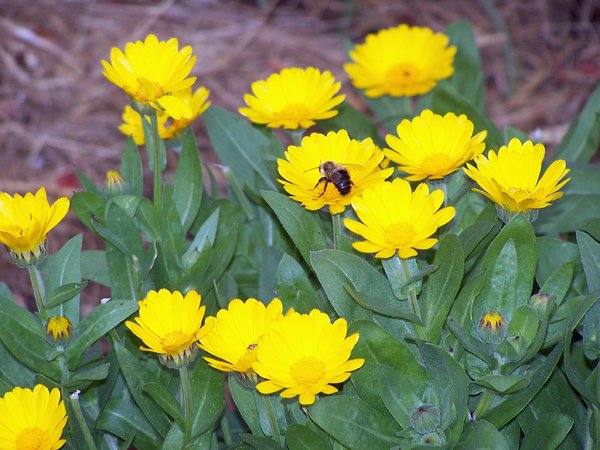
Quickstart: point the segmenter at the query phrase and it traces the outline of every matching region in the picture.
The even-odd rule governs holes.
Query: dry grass
[[[440,30],[455,20],[465,18],[471,21],[484,64],[488,93],[488,112],[498,126],[511,125],[529,132],[539,129],[538,137],[552,148],[600,79],[600,5],[593,0],[471,1],[298,0],[294,1],[168,0],[162,2],[69,0],[2,0],[0,27],[0,191],[32,191],[45,184],[51,196],[72,194],[75,168],[81,169],[94,181],[101,181],[105,171],[116,166],[125,140],[117,130],[126,97],[102,77],[100,59],[107,59],[111,47],[142,38],[151,31],[163,39],[176,35],[182,44],[191,44],[199,58],[194,73],[211,91],[212,103],[232,109],[238,108],[251,82],[288,65],[312,66],[330,70],[343,82],[350,101],[360,106],[360,98],[354,93],[342,68],[345,59],[343,39],[361,40],[366,33],[401,23],[424,25]],[[23,273],[14,273],[3,254],[0,258],[0,270],[18,294],[20,285],[28,286]],[[75,217],[71,217],[60,230],[57,242],[82,230]],[[215,161],[200,123],[195,126],[205,161]],[[494,4],[495,12],[485,7]]]

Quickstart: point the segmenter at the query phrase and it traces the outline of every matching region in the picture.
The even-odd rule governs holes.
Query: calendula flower
[[[163,111],[173,119],[190,118],[192,113],[190,106],[172,93],[186,89],[192,86],[197,78],[189,76],[197,58],[192,55],[192,49],[189,45],[180,50],[178,41],[175,37],[165,41],[159,41],[155,35],[150,34],[142,41],[130,42],[126,44],[124,52],[116,47],[111,49],[110,62],[102,61],[104,69],[103,74],[112,82],[124,90],[128,96],[138,103],[147,105],[159,111]]]
[[[124,134],[133,138],[136,145],[145,145],[145,138],[142,121],[142,116],[133,108],[129,105],[126,105],[123,112],[122,117],[123,122],[118,129]],[[157,121],[159,137],[164,140],[168,138],[167,128],[168,116],[164,114],[157,116]],[[150,120],[149,116],[144,116],[146,121],[150,124]]]
[[[331,214],[337,214],[343,211],[350,202],[366,188],[387,178],[393,173],[393,168],[381,170],[379,166],[385,156],[377,150],[370,137],[362,141],[350,139],[346,130],[335,132],[330,132],[326,135],[315,133],[303,138],[300,146],[289,146],[285,154],[285,159],[278,159],[278,170],[282,179],[278,180],[293,199],[301,203],[306,209],[315,210],[328,206]]]
[[[195,343],[203,335],[200,331],[202,321],[206,307],[200,306],[201,296],[195,291],[190,291],[184,296],[178,291],[171,292],[166,289],[161,289],[157,292],[150,289],[145,299],[139,301],[139,316],[135,318],[135,322],[128,321],[124,324],[138,337],[142,340],[146,347],[140,346],[140,350],[157,353],[161,362],[169,367],[181,367],[186,365],[195,357],[197,348]]]
[[[283,306],[279,299],[275,298],[266,306],[256,299],[250,298],[244,302],[239,299],[232,300],[226,309],[222,309],[218,312],[216,317],[207,317],[204,326],[208,331],[197,346],[218,358],[203,357],[211,366],[219,370],[228,372],[233,371],[245,374],[253,374],[252,364],[256,359],[256,354],[261,338],[271,323],[281,319]]]
[[[406,119],[399,123],[397,127],[397,136],[389,134],[385,137],[390,149],[385,149],[385,153],[388,158],[399,165],[399,169],[409,174],[406,180],[417,181],[425,179],[441,179],[455,171],[466,162],[481,154],[485,148],[484,140],[487,135],[487,131],[482,131],[473,136],[474,125],[464,114],[457,116],[451,112],[443,116],[436,114],[429,110],[425,110],[411,121]]]
[[[46,386],[39,384],[32,389],[17,387],[0,398],[0,449],[13,450],[53,450],[60,449],[66,442],[61,436],[67,421],[66,409],[58,388],[53,388],[50,392]]]
[[[204,87],[201,87],[192,94],[192,89],[190,88],[176,93],[177,96],[183,100],[183,102],[189,106],[191,110],[191,116],[172,120],[166,131],[166,138],[172,138],[178,135],[182,132],[195,120],[204,112],[207,110],[211,103],[210,101],[207,101],[210,91]]]
[[[260,80],[253,83],[251,89],[254,95],[246,94],[243,99],[248,106],[240,108],[238,112],[256,124],[264,124],[272,128],[284,128],[288,129],[307,128],[315,124],[316,120],[328,119],[338,114],[337,110],[332,109],[344,100],[345,95],[336,95],[341,86],[328,71],[322,73],[314,67],[303,68],[285,68],[279,73],[272,74],[265,80]]]
[[[495,311],[491,311],[483,315],[478,325],[478,332],[483,341],[490,343],[499,343],[506,337],[507,331],[507,323],[501,314]]]
[[[552,162],[540,180],[540,174],[545,153],[545,147],[541,144],[534,144],[529,140],[524,143],[513,137],[507,146],[503,146],[499,149],[497,154],[493,150],[489,151],[488,156],[480,155],[474,160],[476,167],[470,164],[464,169],[465,173],[477,183],[480,187],[473,190],[484,195],[508,212],[517,213],[544,208],[550,205],[552,201],[562,197],[563,193],[558,191],[571,179],[563,179],[569,171],[564,160],[559,160]]]
[[[50,337],[55,341],[68,340],[72,329],[72,325],[68,318],[63,316],[52,316],[48,321],[46,327],[46,334]]]
[[[423,27],[411,27],[404,24],[368,35],[363,44],[357,45],[349,53],[352,62],[347,63],[343,66],[355,87],[365,90],[365,96],[376,98],[384,95],[397,96],[413,96],[427,93],[434,88],[438,80],[449,78],[454,73],[453,62],[457,47],[448,45],[449,39],[445,34],[435,33],[430,29]]]
[[[439,228],[449,222],[455,216],[455,209],[451,207],[439,208],[443,204],[444,196],[442,190],[438,189],[430,193],[428,186],[424,183],[419,184],[413,193],[409,182],[398,178],[390,182],[381,182],[364,190],[363,195],[352,199],[352,206],[361,222],[346,218],[343,222],[348,229],[366,239],[352,244],[358,252],[373,253],[379,258],[390,258],[397,252],[400,258],[409,258],[417,255],[417,250],[429,249],[437,243],[438,239],[431,237]]]
[[[21,267],[36,264],[45,257],[47,252],[46,239],[47,234],[65,217],[69,208],[69,199],[65,197],[60,198],[50,206],[45,190],[42,186],[35,194],[27,193],[23,196],[16,194],[12,196],[6,193],[0,193],[0,242],[7,247],[12,261]]]
[[[252,365],[255,372],[265,380],[256,385],[259,393],[268,394],[283,390],[280,395],[284,398],[299,396],[299,404],[306,405],[314,404],[317,394],[333,394],[339,390],[332,385],[342,383],[350,377],[352,371],[359,369],[365,363],[363,358],[350,359],[351,353],[359,338],[358,332],[347,337],[347,324],[345,319],[341,318],[332,323],[327,314],[314,309],[308,314],[291,313],[279,321],[273,322],[260,342],[256,356],[257,361]]]

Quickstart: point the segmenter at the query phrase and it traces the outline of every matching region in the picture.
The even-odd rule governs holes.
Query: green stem
[[[84,437],[85,442],[88,449],[92,450],[96,450],[96,447],[86,422],[83,416],[79,401],[79,391],[77,391],[69,396],[72,409],[75,415],[75,418]]]
[[[228,447],[232,445],[233,441],[231,434],[231,431],[228,419],[226,414],[224,414],[220,422],[222,434],[223,434],[223,440],[226,446]]]
[[[338,214],[332,214],[333,241],[333,245],[334,249],[338,249],[341,243],[341,239],[343,235],[343,224],[342,213]]]
[[[153,137],[152,141],[153,147],[153,161],[154,165],[153,170],[153,198],[155,207],[159,215],[162,211],[162,172],[161,163],[160,140],[158,128],[157,114],[156,111],[152,111],[150,115],[152,132]]]
[[[271,396],[267,395],[260,394],[265,404],[268,413],[270,425],[271,425],[271,430],[273,435],[273,439],[276,440],[279,444],[283,446],[283,442],[281,441],[281,437],[279,428],[274,410],[271,401]]]
[[[191,386],[187,366],[179,368],[181,388],[181,395],[182,401],[184,408],[184,418],[185,422],[184,429],[184,445],[189,440],[191,432]]]
[[[411,284],[408,288],[408,296],[411,308],[413,313],[422,321],[422,317],[420,313],[420,308],[418,302],[417,296],[414,288],[414,284]],[[406,280],[410,279],[412,275],[406,259],[400,258],[402,270],[404,275],[404,279]],[[425,330],[421,325],[413,324],[414,327],[417,334],[422,340],[427,338]]]
[[[42,279],[37,266],[28,266],[28,270],[38,311],[39,313],[43,312],[45,308],[44,301],[44,288]]]
[[[493,399],[496,395],[486,390],[482,395],[473,414],[476,420],[480,418],[488,411]]]

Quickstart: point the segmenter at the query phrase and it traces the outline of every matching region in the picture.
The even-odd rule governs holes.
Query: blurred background
[[[402,23],[427,26],[439,32],[456,19],[470,20],[481,55],[486,80],[488,114],[499,127],[509,125],[523,130],[551,152],[600,80],[600,2],[596,0],[451,0],[439,1],[417,0],[168,0],[164,1],[20,0],[0,0],[0,191],[27,193],[45,185],[51,200],[79,189],[75,170],[81,170],[94,181],[102,184],[106,170],[116,168],[126,139],[117,129],[128,97],[103,77],[100,61],[109,57],[110,49],[155,33],[162,40],[177,36],[181,46],[191,45],[198,58],[193,74],[199,78],[196,85],[209,87],[213,104],[236,111],[251,83],[287,66],[312,66],[331,71],[343,84],[342,91],[356,108],[365,109],[360,96],[352,87],[342,67],[346,59],[344,42],[362,42],[366,34]],[[3,248],[0,252],[0,280],[5,280],[19,301],[29,302],[28,272],[12,267]],[[50,237],[50,252],[83,229],[72,212]],[[194,127],[205,164],[216,163],[200,119]],[[84,296],[96,301],[105,294],[101,288],[89,285]],[[83,248],[91,249],[99,243],[86,233]]]

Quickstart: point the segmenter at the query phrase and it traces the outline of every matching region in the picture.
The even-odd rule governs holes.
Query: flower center
[[[24,429],[20,432],[15,441],[15,447],[21,450],[36,450],[42,447],[43,444],[47,444],[45,437],[45,431],[37,427],[31,427]]]
[[[387,227],[384,231],[384,237],[386,241],[394,247],[398,248],[402,248],[407,246],[412,240],[416,234],[411,224],[405,223],[396,223]]]
[[[175,331],[166,335],[163,339],[161,343],[163,348],[166,353],[173,355],[177,354],[186,348],[190,346],[190,340],[189,336],[180,331]]]
[[[290,104],[281,110],[280,114],[281,118],[285,119],[296,120],[303,120],[309,116],[309,111],[307,107],[303,104],[293,103],[295,104]]]
[[[430,175],[443,177],[445,173],[451,168],[452,161],[450,159],[447,154],[439,152],[438,153],[428,154],[421,162],[421,169],[426,172]]]
[[[163,91],[163,87],[160,83],[153,81],[147,79],[142,77],[138,77],[137,80],[139,87],[135,97],[137,100],[143,103],[154,100],[164,95]]]
[[[400,63],[393,66],[388,70],[387,75],[387,80],[391,85],[398,86],[403,86],[413,84],[419,80],[419,71],[417,67],[412,64],[408,63]]]
[[[316,383],[320,380],[325,371],[324,363],[312,356],[299,358],[291,367],[290,372],[295,381],[300,385],[306,385]]]

